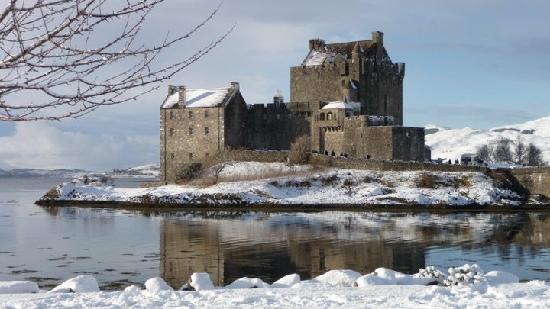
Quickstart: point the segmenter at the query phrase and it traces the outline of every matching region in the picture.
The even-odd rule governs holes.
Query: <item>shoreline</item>
[[[34,204],[44,207],[50,207],[54,208],[63,207],[94,208],[100,208],[126,210],[161,211],[161,212],[180,211],[252,211],[275,212],[297,212],[340,211],[344,210],[348,211],[391,212],[411,212],[415,213],[424,212],[444,213],[463,212],[483,213],[490,212],[494,213],[503,212],[516,212],[529,211],[550,212],[550,204],[497,205],[466,205],[432,204],[427,205],[421,204],[306,204],[255,203],[222,204],[214,205],[210,204],[180,203],[143,203],[120,201],[97,201],[51,200],[47,201],[43,200],[38,200]]]

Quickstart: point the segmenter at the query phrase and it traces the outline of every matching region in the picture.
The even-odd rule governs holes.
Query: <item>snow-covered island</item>
[[[503,205],[514,206],[537,201],[527,201],[525,196],[504,185],[482,172],[377,171],[315,167],[308,165],[291,165],[283,163],[237,162],[229,162],[209,168],[200,178],[181,185],[168,185],[143,188],[120,188],[99,183],[84,183],[78,180],[61,184],[49,191],[38,203],[46,205],[69,203],[111,204],[116,205],[187,207],[185,206],[217,206],[221,207],[234,205],[279,206],[309,206],[313,207],[391,205],[461,206],[476,205]]]
[[[215,307],[232,308],[324,308],[331,307],[354,308],[374,307],[379,308],[411,307],[432,308],[463,308],[467,307],[516,308],[546,308],[550,306],[550,286],[542,281],[519,283],[518,277],[513,274],[500,271],[492,271],[485,273],[476,264],[450,268],[445,273],[433,267],[427,267],[412,275],[405,274],[384,268],[378,268],[374,272],[363,275],[352,270],[333,270],[309,280],[302,280],[298,274],[290,274],[271,284],[265,282],[258,278],[241,278],[223,287],[214,287],[208,273],[194,273],[186,284],[176,291],[161,278],[152,278],[146,281],[143,286],[131,285],[122,291],[108,292],[101,291],[95,277],[88,275],[81,275],[66,281],[49,291],[41,291],[35,283],[26,281],[0,282],[0,307],[19,308],[49,308],[134,307],[141,308],[174,307],[199,308]]]

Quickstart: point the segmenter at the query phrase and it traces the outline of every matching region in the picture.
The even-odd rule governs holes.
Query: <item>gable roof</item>
[[[223,105],[227,102],[232,89],[231,87],[225,87],[221,88],[197,89],[185,89],[185,108],[196,108],[215,107]],[[176,107],[179,101],[179,93],[177,90],[175,93],[167,97],[162,105],[162,108],[172,108]]]

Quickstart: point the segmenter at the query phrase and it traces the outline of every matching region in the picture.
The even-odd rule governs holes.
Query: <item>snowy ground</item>
[[[107,307],[124,308],[128,307],[141,308],[175,307],[198,308],[222,307],[227,308],[327,308],[331,307],[346,308],[363,308],[367,307],[386,308],[443,308],[476,307],[505,308],[550,308],[550,287],[542,281],[519,283],[515,275],[503,272],[495,272],[483,273],[475,264],[456,268],[451,268],[444,277],[439,270],[428,267],[413,275],[407,275],[384,268],[380,268],[369,274],[363,275],[350,270],[333,270],[311,280],[301,281],[297,274],[285,276],[273,284],[268,284],[256,278],[241,278],[225,287],[214,288],[207,273],[193,273],[187,286],[188,291],[174,291],[160,278],[151,278],[144,283],[145,289],[135,286],[127,287],[124,291],[110,292],[100,292],[93,276],[85,275],[70,279],[48,292],[39,291],[31,285],[27,291],[21,288],[3,296],[1,288],[11,283],[0,281],[0,308],[58,308],[69,307],[74,308]],[[425,286],[426,282],[435,282],[436,285]],[[5,289],[3,293],[11,292]]]
[[[107,201],[182,204],[330,204],[418,204],[427,205],[442,204],[453,205],[520,204],[521,198],[516,193],[495,187],[491,178],[482,173],[472,172],[394,172],[390,171],[382,172],[359,170],[332,169],[314,170],[308,166],[290,166],[280,163],[236,162],[226,165],[219,174],[221,182],[210,186],[171,185],[149,188],[135,188],[131,189],[100,185],[86,185],[77,181],[64,183],[49,194],[50,199],[70,201]],[[236,179],[240,181],[222,181],[225,179]],[[239,179],[261,178],[253,180],[239,180]]]
[[[474,129],[469,127],[458,129],[452,129],[431,125],[426,125],[426,145],[430,146],[432,150],[432,159],[438,158],[455,160],[460,158],[461,154],[468,153],[475,153],[478,148],[483,145],[503,138],[516,142],[519,136],[524,144],[533,143],[541,149],[545,161],[550,162],[550,116],[520,124],[511,125],[485,130]]]

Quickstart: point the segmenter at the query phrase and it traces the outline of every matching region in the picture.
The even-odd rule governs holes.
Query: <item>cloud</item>
[[[80,168],[94,170],[107,170],[117,167],[125,167],[147,163],[158,162],[158,136],[145,136],[141,135],[123,136],[116,136],[103,134],[95,135],[78,132],[64,131],[49,123],[43,122],[35,122],[31,123],[17,123],[13,134],[6,136],[0,137],[0,168]]]

